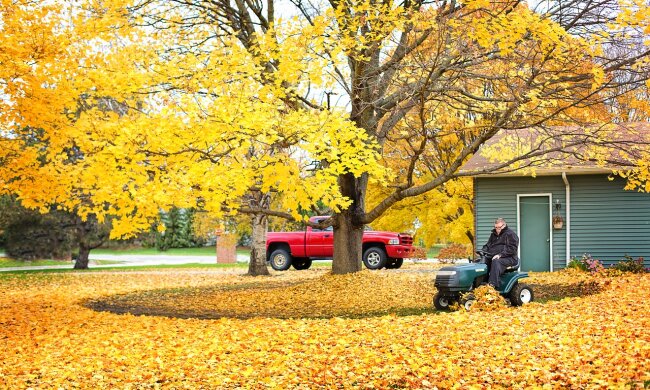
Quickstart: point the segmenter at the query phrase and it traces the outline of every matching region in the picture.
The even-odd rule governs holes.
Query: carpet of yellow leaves
[[[551,388],[623,388],[648,386],[650,375],[650,275],[630,275],[604,280],[594,294],[574,296],[516,308],[506,307],[493,311],[428,312],[434,292],[432,272],[365,271],[353,276],[332,276],[323,271],[290,271],[267,278],[253,278],[211,270],[175,271],[109,272],[0,276],[0,388],[123,388],[128,389],[179,388],[519,388],[543,386]],[[134,305],[154,307],[156,302],[170,309],[192,306],[196,313],[224,313],[240,317],[212,319],[178,318],[97,312],[83,305],[93,301],[119,302],[125,297],[138,298]],[[529,279],[539,294],[547,286],[575,285],[576,273],[535,274]],[[382,310],[392,313],[418,308],[425,310],[417,315],[369,315]],[[585,278],[584,286],[595,286]]]

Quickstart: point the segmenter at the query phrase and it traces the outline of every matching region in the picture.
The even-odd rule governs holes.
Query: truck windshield
[[[323,229],[316,228],[312,228],[312,231],[333,231],[333,226],[330,226]],[[315,222],[319,223],[325,219],[321,219],[323,220],[316,220]]]

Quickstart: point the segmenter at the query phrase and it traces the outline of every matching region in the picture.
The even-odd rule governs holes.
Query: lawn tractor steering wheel
[[[475,263],[479,263],[486,264],[488,260],[492,258],[493,256],[494,255],[490,253],[482,250],[477,250],[476,253],[480,256],[479,258],[474,260]]]

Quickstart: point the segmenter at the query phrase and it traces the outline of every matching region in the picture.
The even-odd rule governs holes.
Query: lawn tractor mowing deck
[[[441,310],[449,309],[450,305],[458,303],[468,311],[476,300],[471,291],[488,281],[488,261],[492,258],[492,254],[482,251],[477,251],[480,257],[473,262],[466,264],[460,264],[441,268],[437,273],[434,284],[438,291],[432,300],[435,308]],[[528,277],[528,272],[518,272],[519,262],[513,266],[507,268],[506,273],[501,276],[498,292],[508,300],[512,306],[519,306],[533,301],[533,289],[527,284],[519,283],[519,279]]]

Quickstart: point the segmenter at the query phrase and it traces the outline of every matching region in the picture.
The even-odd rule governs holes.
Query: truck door
[[[312,228],[307,230],[306,245],[306,252],[309,257],[333,257],[333,227],[330,226],[324,230]]]

